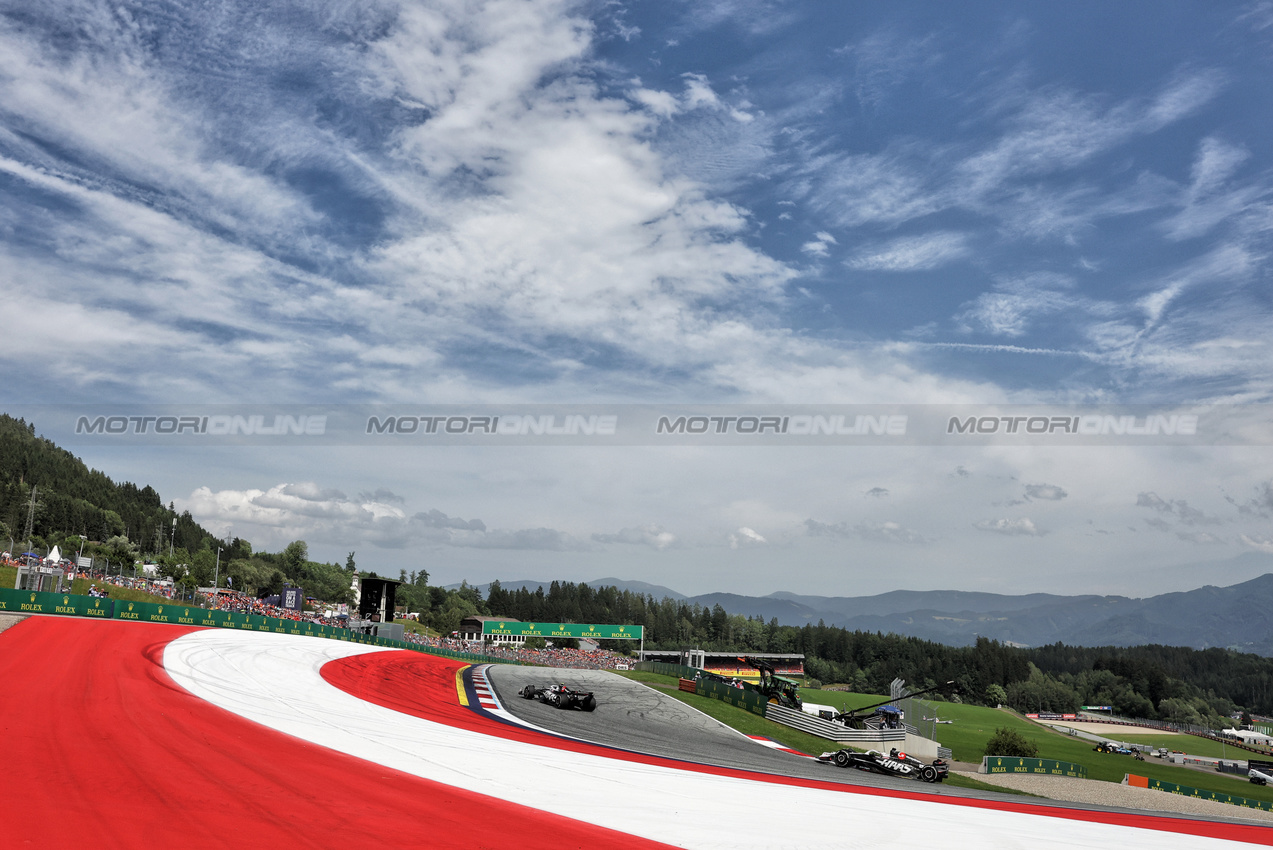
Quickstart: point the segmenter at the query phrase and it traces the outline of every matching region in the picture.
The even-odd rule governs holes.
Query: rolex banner
[[[572,624],[490,620],[483,623],[483,636],[496,638],[505,637],[514,637],[571,638],[601,640],[606,639],[639,640],[643,639],[643,626],[635,625],[618,625]]]

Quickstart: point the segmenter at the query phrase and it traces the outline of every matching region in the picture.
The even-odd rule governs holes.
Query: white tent
[[[1273,737],[1256,731],[1240,729],[1227,729],[1222,732],[1229,736],[1242,739],[1246,743],[1259,743],[1263,744],[1273,742]]]
[[[61,559],[59,547],[54,546],[47,556],[46,561],[54,564],[58,563]]]

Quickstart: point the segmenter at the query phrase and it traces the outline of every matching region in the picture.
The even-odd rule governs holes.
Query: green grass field
[[[985,743],[998,727],[1016,730],[1039,747],[1038,757],[1085,765],[1090,779],[1119,783],[1129,773],[1196,788],[1273,802],[1273,786],[1262,787],[1250,784],[1244,777],[1172,765],[1150,756],[1139,762],[1128,755],[1097,753],[1090,742],[1052,730],[1011,711],[932,700],[941,719],[954,722],[937,726],[939,743],[950,748],[956,761],[979,763],[984,755]],[[794,749],[813,754],[834,748],[833,742],[792,729],[721,702],[676,691],[676,678],[636,672],[622,675],[673,690],[666,691],[716,719],[747,734],[766,735]],[[843,710],[881,702],[885,696],[802,689],[801,696],[804,701],[834,706]],[[1165,738],[1176,743],[1156,744],[1198,755],[1211,754],[1207,745],[1220,744],[1192,736],[1146,736],[1150,739]]]
[[[809,755],[815,755],[840,748],[836,743],[766,719],[750,712],[711,698],[681,691],[677,687],[678,678],[637,671],[610,671],[620,676],[651,685],[722,723],[745,734],[768,737],[788,747]],[[1014,794],[1020,793],[964,777],[952,775],[947,781],[951,786]],[[863,704],[868,704],[871,700],[867,699]]]
[[[1191,735],[1150,734],[1122,734],[1108,736],[1118,740],[1154,749],[1163,747],[1191,755],[1234,760],[1245,760],[1249,757],[1259,758],[1262,756],[1213,740]]]
[[[1152,757],[1138,762],[1128,755],[1097,753],[1088,741],[1055,731],[1011,711],[932,700],[940,718],[954,722],[938,726],[937,737],[942,745],[951,748],[956,761],[979,763],[985,754],[985,743],[998,727],[1016,730],[1039,747],[1038,757],[1070,762],[1086,766],[1089,778],[1120,783],[1126,773],[1132,773],[1167,782],[1273,802],[1273,787],[1254,786],[1243,777],[1177,766]],[[1219,743],[1193,736],[1151,735],[1142,735],[1147,745],[1164,746],[1194,755],[1221,756]],[[846,703],[866,705],[881,699],[867,695],[846,695]],[[802,691],[802,698],[814,702],[830,702],[823,698],[828,692],[817,690]],[[1226,748],[1225,755],[1237,759],[1244,759],[1237,749]]]

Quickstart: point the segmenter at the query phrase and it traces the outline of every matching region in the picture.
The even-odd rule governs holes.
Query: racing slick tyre
[[[1262,786],[1267,785],[1266,780],[1261,779],[1257,777],[1250,777],[1249,781],[1253,784],[1256,784]]]
[[[849,755],[843,751],[839,751],[834,755],[832,760],[837,767],[846,768],[849,764]]]
[[[591,712],[595,710],[596,704],[595,696],[590,694],[583,702],[582,705],[583,710],[587,712]]]
[[[922,768],[920,772],[920,777],[923,782],[931,783],[936,782],[938,778],[938,772],[933,766],[928,765]]]
[[[533,699],[534,697],[533,687],[528,685],[522,689],[519,693],[522,698],[526,699]]]

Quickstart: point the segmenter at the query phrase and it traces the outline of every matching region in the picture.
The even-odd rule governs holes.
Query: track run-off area
[[[463,662],[421,653],[295,635],[33,616],[0,633],[0,717],[5,765],[0,782],[0,846],[53,848],[248,847],[368,848],[387,844],[436,848],[731,848],[1079,848],[1152,847],[1158,850],[1273,844],[1273,828],[1126,812],[1056,808],[1019,799],[985,799],[927,792],[917,783],[846,784],[837,769],[821,766],[747,742],[767,770],[777,757],[800,764],[786,775],[697,762],[691,750],[678,759],[655,755],[642,742],[653,730],[606,708],[606,693],[592,721],[606,728],[589,740],[621,743],[632,721],[631,748],[588,742],[498,718],[467,696]],[[549,683],[561,671],[508,668],[509,674]],[[577,726],[590,722],[585,713],[559,712]],[[497,689],[503,668],[490,668]]]

